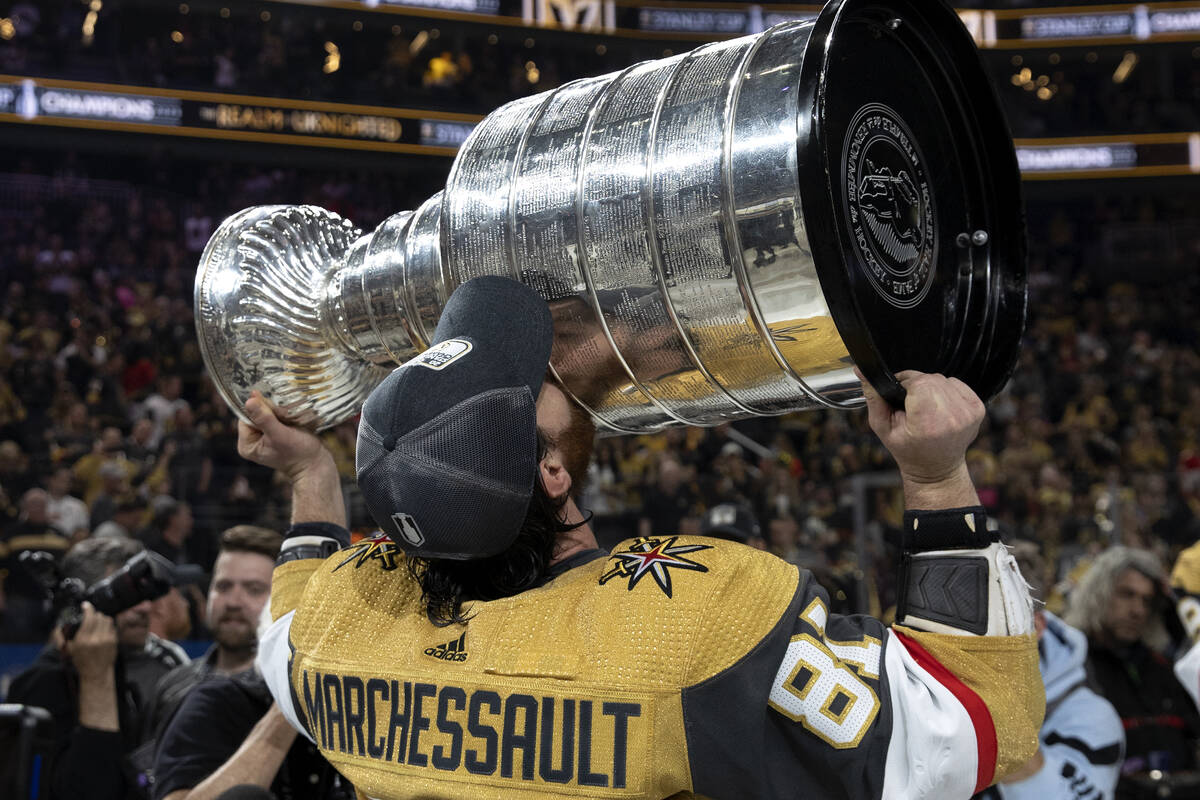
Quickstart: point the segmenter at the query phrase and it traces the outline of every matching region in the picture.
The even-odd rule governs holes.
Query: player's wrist
[[[331,454],[325,448],[321,448],[319,452],[288,466],[284,471],[285,475],[293,485],[294,488],[303,484],[322,486],[331,479],[338,480],[338,475],[336,465]]]
[[[928,475],[918,472],[901,470],[905,508],[912,510],[938,510],[962,508],[979,505],[979,498],[964,460],[952,470],[941,474]]]

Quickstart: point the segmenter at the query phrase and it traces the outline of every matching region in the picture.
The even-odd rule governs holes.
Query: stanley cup
[[[239,413],[251,390],[259,389],[296,423],[320,430],[351,417],[387,373],[428,346],[446,299],[455,287],[478,275],[508,275],[538,290],[550,304],[556,331],[551,367],[567,391],[611,432],[644,432],[675,424],[712,425],[741,418],[863,403],[854,365],[894,404],[904,397],[893,372],[911,368],[960,377],[986,399],[1002,387],[1015,362],[1025,311],[1024,233],[1018,170],[1007,129],[970,37],[952,11],[933,0],[834,0],[813,21],[784,23],[757,35],[717,43],[511,102],[481,121],[457,155],[444,190],[366,234],[332,212],[308,205],[247,208],[223,222],[203,254],[196,281],[196,324],[207,367],[225,399]]]

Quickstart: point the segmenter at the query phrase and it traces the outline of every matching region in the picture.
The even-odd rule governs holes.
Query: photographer
[[[53,717],[53,734],[56,744],[48,797],[118,800],[145,796],[128,766],[126,755],[138,741],[145,702],[151,688],[167,672],[188,659],[176,645],[159,639],[149,632],[150,600],[145,599],[110,618],[85,601],[78,630],[69,638],[56,628],[51,642],[29,669],[15,678],[7,701],[46,708]],[[89,588],[123,567],[129,559],[144,549],[142,544],[131,539],[88,539],[74,546],[65,556],[62,566],[63,577],[76,579]]]

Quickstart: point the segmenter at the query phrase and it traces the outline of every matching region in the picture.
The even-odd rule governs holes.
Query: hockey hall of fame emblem
[[[925,168],[925,161],[909,128],[894,110],[880,103],[863,105],[854,116],[847,131],[842,157],[844,209],[852,236],[854,250],[874,289],[889,303],[898,308],[911,308],[924,298],[932,282],[937,253],[934,206]]]

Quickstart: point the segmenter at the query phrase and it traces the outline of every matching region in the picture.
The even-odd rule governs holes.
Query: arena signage
[[[427,146],[450,147],[458,148],[463,144],[474,128],[474,123],[422,119],[420,123],[420,134],[419,143]]]
[[[493,15],[499,12],[499,0],[364,0],[364,4],[368,7],[377,7],[381,5],[392,6],[401,6],[434,9],[435,10],[485,14]]]
[[[369,150],[450,157],[467,140],[480,116],[415,109],[339,104],[146,88],[0,75],[0,123],[82,128],[347,149]],[[1019,163],[1025,178],[1040,180],[1118,176],[1193,175],[1200,173],[1200,133],[1177,133],[1047,140],[1022,139],[1015,142]]]
[[[389,142],[399,142],[405,128],[398,119],[378,115],[356,114],[231,103],[188,103],[185,115],[186,124],[202,127],[213,127],[224,130],[243,130]]]
[[[650,7],[640,9],[638,13],[638,28],[645,31],[734,34],[750,33],[762,29],[761,19],[756,22],[754,10],[743,11],[723,10],[689,10]]]
[[[312,102],[163,89],[147,89],[47,79],[35,79],[0,75],[0,121],[190,136],[359,149],[388,150],[436,155],[452,155],[473,129],[478,116],[422,110]]]
[[[19,83],[0,85],[0,112],[15,113],[29,120],[41,116],[57,118],[138,123],[151,125],[176,126],[180,124],[182,111],[181,101],[173,98],[42,86],[31,80],[24,80]]]
[[[1028,39],[1061,38],[1081,38],[1123,36],[1129,36],[1134,34],[1137,22],[1133,13],[1112,13],[1108,14],[1088,14],[1044,15],[1025,17],[1021,22],[1022,37]]]
[[[1128,169],[1138,166],[1137,146],[1127,143],[1112,144],[1017,147],[1016,151],[1019,164],[1022,172],[1091,170],[1104,169]]]
[[[1149,29],[1152,34],[1193,33],[1200,32],[1200,7],[1186,9],[1177,9],[1151,12],[1149,18]]]
[[[1042,14],[1023,16],[1020,21],[1020,37],[1027,40],[1052,39],[1127,38],[1147,40],[1157,36],[1200,32],[1200,6],[1151,11],[1148,7],[1140,5],[1126,11],[1103,13]]]

